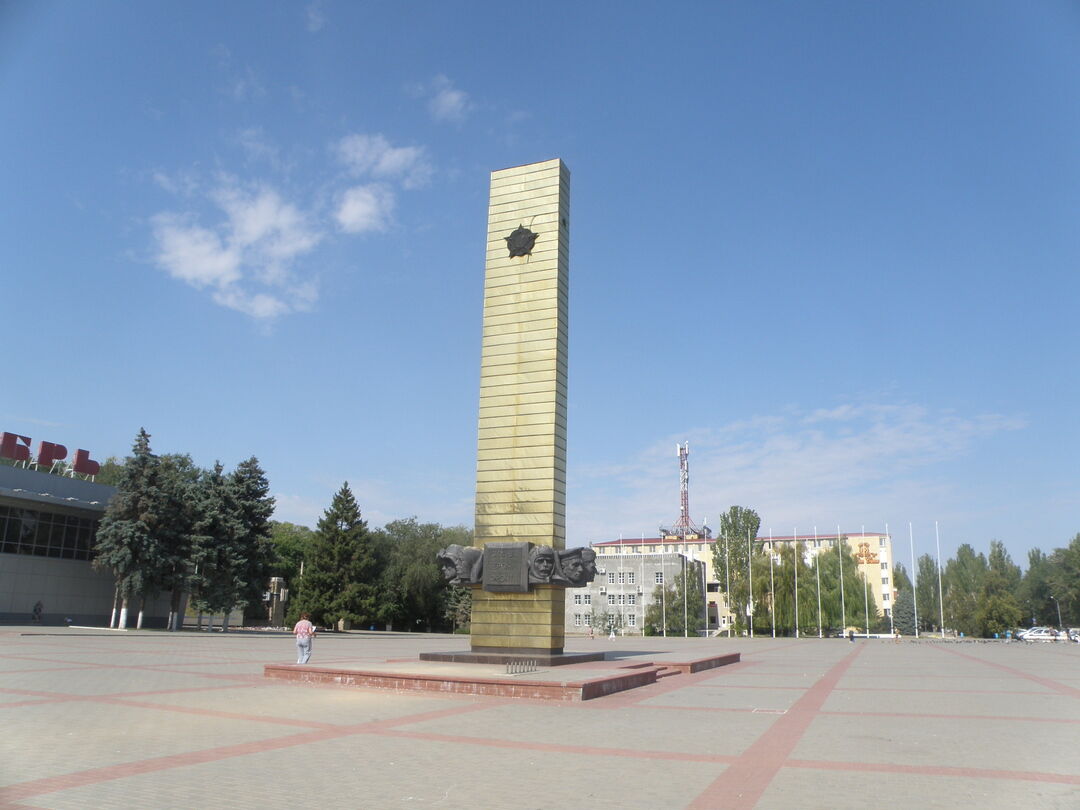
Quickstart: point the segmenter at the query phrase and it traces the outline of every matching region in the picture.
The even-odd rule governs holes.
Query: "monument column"
[[[559,158],[549,161],[495,171],[491,176],[484,294],[474,546],[483,547],[489,543],[528,542],[561,550],[565,545],[565,498],[569,239],[569,171]],[[558,586],[538,585],[525,592],[500,592],[473,586],[471,645],[474,652],[562,653],[564,641],[564,590]],[[499,570],[484,570],[485,584],[498,584]]]

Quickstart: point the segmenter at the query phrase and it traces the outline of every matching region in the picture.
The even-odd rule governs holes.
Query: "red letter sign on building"
[[[11,459],[17,461],[29,461],[30,457],[30,437],[4,432],[0,437],[0,457]]]
[[[31,458],[30,452],[31,438],[13,433],[3,432],[0,436],[0,457],[17,461],[30,462]],[[39,445],[36,463],[40,466],[51,467],[56,462],[67,458],[68,450],[64,445],[42,440]],[[100,471],[100,464],[90,458],[89,451],[78,449],[72,466],[73,472],[95,477]]]

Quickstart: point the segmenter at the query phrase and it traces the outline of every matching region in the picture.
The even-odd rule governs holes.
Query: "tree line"
[[[273,559],[273,548],[269,541],[270,518],[274,507],[267,480],[256,458],[252,456],[227,474],[219,462],[210,470],[199,469],[187,454],[156,455],[151,452],[149,433],[140,428],[131,455],[121,463],[111,460],[108,481],[118,488],[98,527],[94,552],[94,566],[111,571],[116,581],[116,595],[111,626],[127,627],[131,608],[138,606],[137,626],[141,628],[146,600],[165,592],[171,595],[167,629],[179,631],[183,620],[180,609],[184,592],[189,593],[191,605],[201,612],[227,614],[236,609],[259,603]]]
[[[713,548],[714,571],[733,613],[736,632],[768,633],[775,627],[778,635],[810,635],[835,633],[852,626],[879,632],[916,633],[916,613],[919,631],[937,632],[943,625],[951,631],[971,636],[992,637],[1020,627],[1038,624],[1080,626],[1080,534],[1048,556],[1036,548],[1028,554],[1028,569],[1023,572],[1012,560],[1003,543],[992,540],[988,556],[963,543],[939,571],[937,561],[927,553],[918,558],[914,584],[903,564],[890,560],[895,597],[891,616],[877,614],[872,592],[875,584],[864,579],[844,537],[836,548],[831,537],[819,552],[808,556],[805,542],[785,543],[771,552],[758,538],[761,520],[754,510],[734,505],[721,518],[718,536]],[[796,603],[795,582],[799,583]]]
[[[1046,554],[1036,547],[1028,552],[1028,568],[1022,572],[1001,541],[991,541],[988,555],[978,552],[969,544],[964,544],[940,568],[933,556],[924,554],[917,558],[915,583],[905,576],[905,587],[900,589],[894,617],[902,632],[914,634],[917,625],[920,632],[937,632],[942,624],[951,631],[971,636],[992,637],[1018,628],[1039,625],[1062,627],[1080,627],[1080,533],[1066,545]]]
[[[346,482],[334,496],[315,529],[272,520],[274,505],[266,476],[254,456],[227,473],[219,462],[210,469],[199,469],[188,454],[153,454],[148,433],[141,428],[128,458],[105,460],[98,480],[118,488],[97,529],[94,566],[112,572],[116,583],[116,599],[111,626],[128,627],[130,612],[138,611],[136,626],[142,626],[145,601],[165,593],[171,597],[167,628],[179,631],[183,621],[180,609],[185,592],[194,611],[215,615],[243,609],[247,618],[263,624],[268,619],[262,598],[273,576],[283,577],[290,592],[287,617],[290,624],[306,611],[321,626],[335,627],[343,623],[415,630],[451,630],[468,623],[471,603],[467,589],[446,586],[434,558],[437,550],[452,543],[473,544],[469,529],[419,522],[414,518],[394,521],[370,531]]]

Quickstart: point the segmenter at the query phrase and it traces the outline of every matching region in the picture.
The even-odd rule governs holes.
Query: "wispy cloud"
[[[344,191],[339,200],[335,215],[338,225],[344,232],[352,234],[386,230],[396,201],[393,194],[387,187],[377,184],[351,187]]]
[[[322,30],[326,22],[324,11],[320,2],[312,2],[305,9],[307,31],[314,33]]]
[[[707,516],[713,521],[732,504],[751,506],[761,514],[764,523],[788,532],[796,525],[809,530],[816,521],[825,524],[848,521],[845,527],[889,519],[897,511],[931,503],[940,505],[959,494],[940,485],[935,468],[963,456],[983,440],[1000,433],[1024,428],[1023,420],[996,414],[958,415],[911,404],[858,403],[807,412],[793,409],[719,427],[690,430],[684,435],[666,437],[623,462],[570,470],[582,497],[567,504],[577,539],[601,539],[621,530],[631,537],[642,531],[649,533],[679,517],[678,466],[673,447],[680,440],[691,441],[691,517],[700,522]]]
[[[432,173],[432,168],[423,147],[409,146],[394,146],[381,134],[357,134],[349,134],[336,143],[334,149],[341,163],[355,176],[369,176],[377,179],[398,180],[408,189],[420,187],[428,182]]]
[[[217,206],[216,222],[207,228],[191,213],[162,212],[151,218],[157,250],[155,261],[172,276],[198,289],[210,289],[214,302],[259,319],[273,319],[288,312],[309,309],[318,296],[313,280],[298,279],[292,269],[293,261],[315,249],[323,236],[296,205],[283,199],[277,191],[269,188],[243,188],[234,181],[227,180],[210,191],[207,198]]]
[[[464,121],[472,107],[468,94],[464,91],[456,88],[451,80],[443,75],[437,75],[431,84],[431,97],[428,103],[429,112],[436,121],[458,123]]]

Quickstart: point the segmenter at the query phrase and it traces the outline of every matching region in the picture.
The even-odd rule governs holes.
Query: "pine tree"
[[[893,618],[895,631],[904,635],[915,636],[915,619],[913,590],[906,588],[899,591],[893,607]]]
[[[341,620],[365,624],[376,618],[378,602],[377,567],[373,542],[347,481],[335,495],[332,502],[318,522],[311,553],[301,582],[300,591],[294,611],[310,612],[313,622],[327,626],[334,626]]]
[[[120,607],[120,617],[114,616],[110,624],[126,628],[130,602],[137,596],[142,595],[151,584],[154,532],[161,522],[162,494],[160,489],[158,460],[151,452],[148,432],[140,428],[134,443],[131,457],[126,460],[118,484],[116,494],[109,503],[96,535],[95,565],[110,570],[115,578]]]
[[[238,526],[236,540],[240,562],[236,594],[232,607],[246,607],[261,604],[261,595],[267,586],[275,557],[271,539],[271,519],[274,509],[274,499],[269,494],[269,483],[257,460],[254,456],[239,464],[228,480],[235,506]]]
[[[242,528],[239,521],[239,512],[234,495],[220,463],[216,463],[213,470],[203,476],[198,489],[198,517],[195,523],[191,557],[193,572],[191,576],[192,605],[201,612],[229,614],[245,585],[243,551],[239,538]]]

